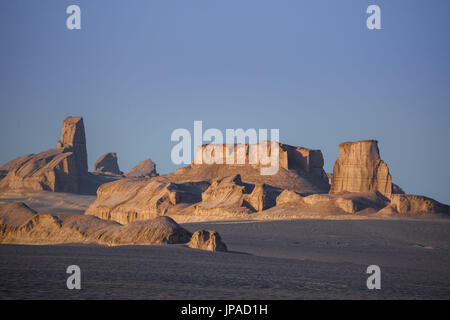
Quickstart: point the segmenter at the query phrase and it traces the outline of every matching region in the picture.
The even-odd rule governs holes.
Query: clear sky
[[[194,120],[202,120],[205,128],[280,128],[280,142],[323,150],[326,172],[331,172],[341,142],[368,139],[378,139],[382,158],[389,165],[393,180],[408,193],[422,194],[450,204],[449,138],[450,134],[450,0],[412,0],[367,1],[363,0],[188,0],[105,1],[51,0],[42,1],[1,0],[0,5],[0,147],[0,164],[26,153],[35,153],[56,146],[63,120],[67,115],[84,116],[86,129],[90,170],[98,156],[111,151],[118,152],[120,169],[127,171],[144,158],[150,157],[155,161],[159,172],[167,173],[176,169],[170,159],[172,131],[177,128],[192,129]],[[371,3],[381,6],[382,30],[367,30],[366,25],[366,9]],[[80,5],[82,14],[82,30],[66,29],[66,7],[72,4]]]

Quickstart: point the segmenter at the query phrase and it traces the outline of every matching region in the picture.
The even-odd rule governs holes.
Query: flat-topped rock
[[[351,192],[379,192],[389,198],[392,193],[392,186],[391,177],[388,166],[380,158],[377,140],[364,140],[356,142],[346,142],[339,145],[339,155],[333,169],[332,182],[330,193]]]
[[[323,169],[324,163],[323,155],[321,151],[301,147],[278,143],[272,143],[267,141],[263,141],[256,144],[206,144],[198,147],[196,156],[193,162],[194,165],[211,165],[215,164],[224,165],[250,165],[260,167],[267,167],[277,162],[277,167],[300,172],[312,174],[326,182],[328,181],[327,175]]]

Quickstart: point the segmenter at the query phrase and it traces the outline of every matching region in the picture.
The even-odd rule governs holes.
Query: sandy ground
[[[26,192],[16,192],[13,191],[9,192],[0,192],[0,201],[7,202],[23,202],[31,208],[38,212],[59,213],[63,212],[79,214],[84,214],[91,203],[95,201],[96,196],[86,195],[80,195],[65,193],[50,192],[46,191]]]
[[[0,245],[0,299],[34,298],[53,299],[272,299],[388,299],[450,299],[450,222],[446,220],[370,220],[348,221],[324,220],[297,220],[289,221],[242,222],[183,224],[188,230],[194,231],[200,228],[213,229],[219,232],[229,249],[228,253],[214,253],[190,249],[180,245],[158,246],[109,247],[75,245],[41,246]],[[81,291],[67,290],[66,285],[66,267],[72,264],[78,264],[82,271],[82,287]],[[366,286],[366,267],[375,263],[381,267],[381,290],[368,290]]]

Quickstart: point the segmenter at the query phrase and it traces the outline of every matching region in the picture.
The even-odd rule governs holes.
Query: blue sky
[[[364,139],[378,139],[382,158],[388,163],[394,181],[409,193],[422,194],[450,204],[449,136],[450,100],[450,2],[446,0],[419,1],[309,0],[221,0],[75,1],[55,0],[39,1],[1,0],[0,5],[0,129],[0,164],[24,154],[41,151],[54,146],[59,138],[62,121],[67,115],[82,115],[85,120],[90,168],[99,156],[110,151],[118,152],[120,169],[127,171],[144,158],[152,157],[161,173],[176,170],[170,159],[172,131],[177,128],[193,129],[193,120],[202,120],[205,128],[280,128],[280,142],[321,149],[325,158],[325,170],[330,172],[337,157],[339,143]],[[371,4],[380,5],[382,15],[382,30],[369,31],[366,27],[366,8]],[[66,28],[66,6],[78,4],[82,12],[82,30],[71,31]]]

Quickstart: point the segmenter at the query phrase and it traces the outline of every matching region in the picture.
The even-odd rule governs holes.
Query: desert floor
[[[247,222],[215,222],[188,224],[182,225],[191,231],[201,228],[216,230],[220,233],[230,252],[226,253],[195,250],[180,245],[119,247],[105,247],[85,245],[31,246],[13,245],[0,245],[0,299],[190,299],[379,299],[394,298],[409,299],[450,298],[450,220],[386,220],[308,220]],[[82,290],[68,290],[66,286],[66,268],[73,264],[80,266],[82,275]],[[366,286],[366,267],[373,264],[381,267],[381,290],[368,290]]]

